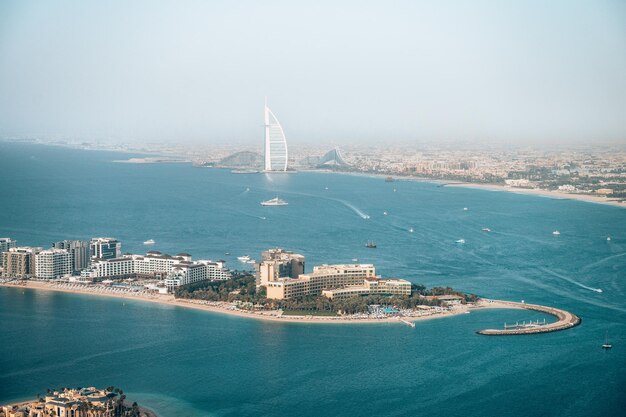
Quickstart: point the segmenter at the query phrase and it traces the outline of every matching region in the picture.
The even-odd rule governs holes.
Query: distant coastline
[[[513,187],[507,185],[474,183],[414,176],[396,176],[389,174],[383,174],[360,172],[352,172],[325,170],[318,169],[316,170],[303,170],[303,172],[313,172],[327,174],[337,174],[384,179],[391,176],[397,182],[406,181],[424,182],[438,184],[444,187],[457,187],[495,191],[530,195],[555,199],[568,200],[574,200],[592,203],[610,205],[615,207],[626,208],[626,199],[623,203],[618,199],[582,194],[571,193],[541,189],[537,189]]]

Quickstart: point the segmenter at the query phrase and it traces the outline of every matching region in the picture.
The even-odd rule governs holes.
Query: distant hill
[[[241,151],[228,156],[219,161],[217,165],[221,167],[234,168],[248,168],[261,169],[263,165],[263,156],[257,153],[249,151]]]

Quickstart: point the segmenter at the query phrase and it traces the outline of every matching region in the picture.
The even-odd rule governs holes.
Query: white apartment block
[[[62,249],[49,249],[41,251],[35,255],[35,276],[42,279],[53,279],[72,274],[72,254],[66,250]]]
[[[11,248],[15,248],[17,246],[17,242],[11,238],[5,237],[4,238],[0,238],[0,254],[7,251]]]

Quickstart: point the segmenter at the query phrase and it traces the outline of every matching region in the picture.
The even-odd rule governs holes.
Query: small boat
[[[146,245],[151,245],[155,244],[155,241],[152,239],[151,239],[144,241],[143,244]]]
[[[236,258],[239,260],[239,261],[244,263],[250,260],[250,257],[247,255],[243,255],[245,256],[240,256]]]
[[[612,348],[612,344],[609,343],[608,338],[608,330],[605,335],[605,340],[603,345],[602,346],[603,349],[610,349]]]
[[[389,214],[387,213],[389,212],[385,211],[384,210],[383,215],[387,216]]]
[[[482,228],[482,231],[487,232],[491,232],[491,229],[489,228]]]
[[[455,241],[457,242],[455,243],[464,244],[465,244],[465,240],[464,239],[460,239]]]
[[[606,239],[607,241],[611,241],[611,237],[609,235]]]
[[[395,188],[394,187],[393,192],[397,192],[397,189]]]
[[[377,248],[377,246],[374,241],[368,241],[366,245],[367,248]]]
[[[561,234],[558,230],[556,230],[551,233],[556,236],[557,236]]]
[[[325,190],[328,190],[330,188],[326,187],[325,186]]]
[[[230,253],[229,252],[225,252],[225,255],[230,255]]]
[[[260,204],[263,206],[285,206],[289,204],[284,200],[281,199],[277,197],[274,198],[266,201],[262,201]]]
[[[463,209],[464,211],[468,211],[470,209],[468,207],[464,207]]]
[[[252,259],[248,259],[250,260],[245,261],[245,263],[250,264],[255,264],[256,262],[256,260]]]
[[[358,262],[358,259],[357,258],[353,258],[352,261],[353,262]]]
[[[414,231],[413,227],[412,229],[411,227],[409,230],[410,233],[413,233]]]

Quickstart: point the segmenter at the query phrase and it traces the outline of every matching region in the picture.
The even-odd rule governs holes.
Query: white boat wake
[[[363,219],[368,219],[371,217],[353,205],[343,200],[337,199],[332,199],[334,200],[338,202],[339,202],[352,210]]]
[[[599,288],[594,288],[581,283],[570,278],[566,276],[562,275],[550,270],[545,268],[541,268],[541,270],[551,275],[564,280],[579,287],[592,291],[599,293],[603,293],[603,290]]]

